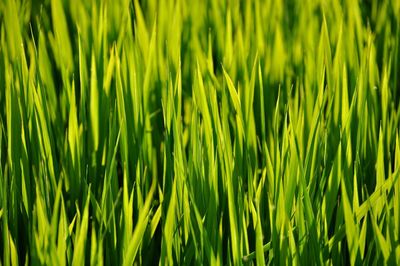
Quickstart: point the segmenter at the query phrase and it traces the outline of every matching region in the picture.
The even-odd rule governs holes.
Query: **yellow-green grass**
[[[304,0],[229,0],[95,0],[79,1],[57,0],[2,0],[0,6],[0,265],[133,265],[238,265],[242,264],[321,265],[400,264],[400,77],[400,0]]]

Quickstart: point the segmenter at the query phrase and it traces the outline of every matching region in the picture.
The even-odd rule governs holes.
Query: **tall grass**
[[[0,256],[2,264],[90,265],[175,264],[181,265],[272,264],[281,265],[400,264],[400,107],[400,2],[396,0],[371,1],[335,0],[304,1],[176,0],[99,0],[77,1],[55,0],[5,0],[0,2]]]

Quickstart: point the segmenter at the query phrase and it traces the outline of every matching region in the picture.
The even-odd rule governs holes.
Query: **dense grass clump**
[[[65,265],[155,265],[209,265],[272,264],[319,265],[400,264],[400,0],[248,0],[93,0],[79,1],[57,0],[1,0],[0,8],[0,264]]]

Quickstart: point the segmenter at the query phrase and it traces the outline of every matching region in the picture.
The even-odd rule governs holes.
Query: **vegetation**
[[[254,0],[250,1],[230,0],[96,0],[78,1],[56,0],[2,0],[0,6],[0,258],[4,265],[32,264],[37,265],[110,265],[155,264],[202,265],[277,264],[281,265],[400,264],[400,50],[400,0],[303,0]]]

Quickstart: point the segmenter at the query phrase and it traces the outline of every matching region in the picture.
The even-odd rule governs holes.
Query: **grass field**
[[[1,0],[0,8],[0,265],[173,265],[238,265],[242,264],[305,265],[400,265],[400,0],[229,0],[94,0],[78,1],[56,0]]]

